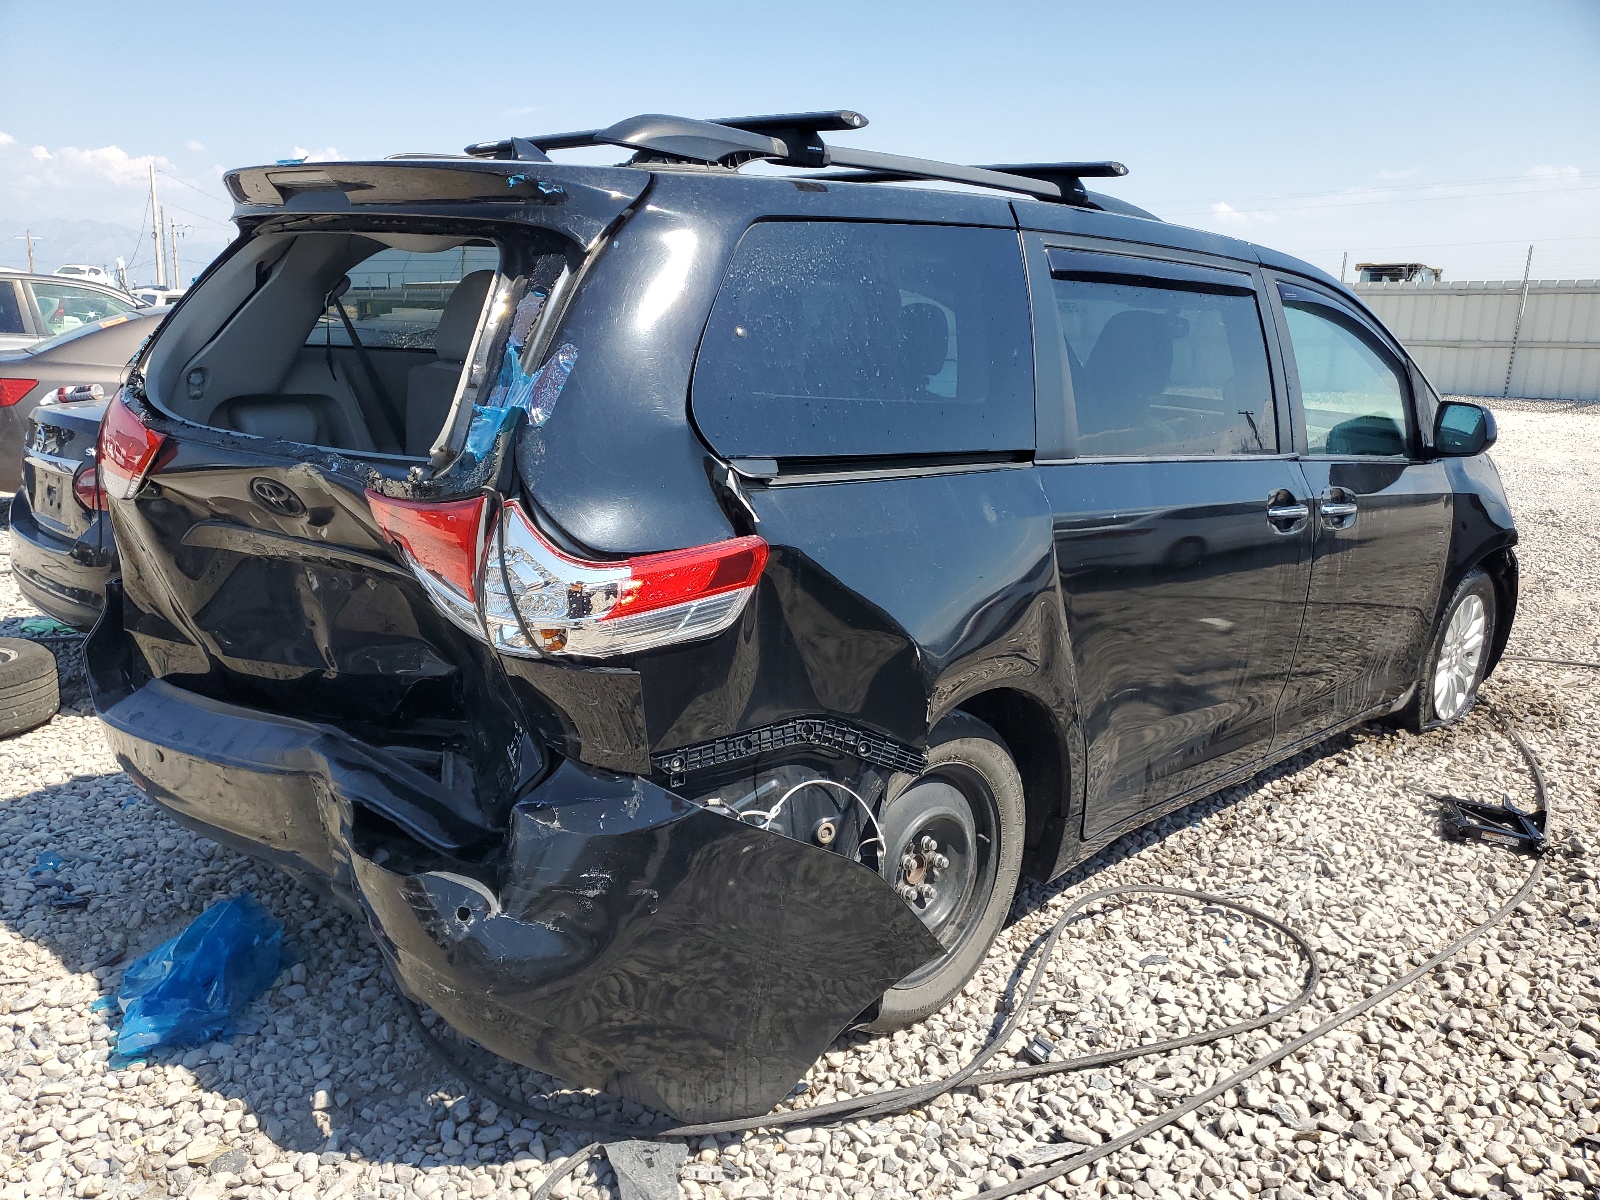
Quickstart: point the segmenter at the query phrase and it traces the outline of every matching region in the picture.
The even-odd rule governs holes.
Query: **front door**
[[[1054,513],[1057,561],[1075,660],[1087,766],[1084,836],[1092,840],[1135,821],[1151,808],[1264,757],[1300,628],[1310,569],[1311,521],[1304,479],[1284,436],[1253,274],[1246,268],[1224,269],[1059,248],[1049,251],[1050,292],[1036,298],[1042,356],[1054,337],[1064,353],[1070,454],[1039,470]]]
[[[1290,389],[1304,431],[1302,467],[1311,491],[1315,520],[1315,557],[1304,628],[1292,676],[1282,701],[1274,747],[1281,748],[1399,698],[1415,679],[1432,628],[1448,553],[1451,515],[1449,484],[1441,461],[1428,461],[1420,437],[1409,376],[1397,351],[1372,323],[1333,295],[1297,281],[1278,280],[1279,315],[1288,349]]]

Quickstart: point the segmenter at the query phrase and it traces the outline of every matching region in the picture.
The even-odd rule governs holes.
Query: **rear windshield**
[[[1004,230],[914,225],[816,222],[769,222],[755,225],[741,238],[710,316],[694,373],[692,406],[702,432],[719,452],[730,457],[833,457],[978,453],[1032,449],[1034,430],[1030,317],[1017,235]]]
[[[479,339],[485,321],[509,317],[494,300],[502,287],[524,287],[523,276],[553,255],[549,236],[495,242],[483,237],[425,233],[315,231],[261,234],[219,265],[162,330],[144,370],[148,395],[168,411],[199,423],[261,437],[359,452],[426,458],[452,412],[476,347],[480,360],[506,331]]]

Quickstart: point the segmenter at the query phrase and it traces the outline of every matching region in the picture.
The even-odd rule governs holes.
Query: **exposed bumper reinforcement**
[[[296,873],[325,881],[364,910],[402,989],[495,1053],[580,1086],[600,1088],[689,1121],[722,1119],[770,1110],[842,1029],[894,983],[943,951],[878,874],[850,859],[699,807],[639,777],[601,773],[567,760],[514,807],[502,847],[479,864],[430,850],[395,818],[409,803],[405,766],[331,729],[234,706],[153,681],[134,687],[115,585],[87,653],[95,698],[116,757],[144,790],[181,820]]]

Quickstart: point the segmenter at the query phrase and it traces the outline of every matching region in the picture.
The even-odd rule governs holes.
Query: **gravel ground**
[[[527,1197],[577,1139],[496,1111],[435,1067],[393,999],[373,943],[361,925],[286,880],[170,823],[117,772],[79,685],[68,685],[64,710],[45,726],[0,745],[0,1200],[39,1196]],[[1017,1177],[1017,1155],[1036,1143],[1106,1141],[1392,979],[1504,901],[1526,878],[1527,862],[1506,851],[1443,841],[1437,807],[1407,782],[1485,799],[1533,797],[1515,750],[1481,708],[1457,729],[1420,738],[1368,729],[1348,735],[1123,841],[1050,887],[1027,891],[987,964],[957,1003],[916,1029],[887,1037],[845,1036],[816,1065],[793,1103],[804,1105],[941,1076],[966,1059],[988,1035],[1017,959],[1077,896],[1112,883],[1164,883],[1226,894],[1283,914],[1319,946],[1328,974],[1312,1003],[1277,1025],[1221,1043],[1087,1073],[961,1092],[910,1115],[834,1129],[708,1140],[692,1146],[681,1184],[684,1197],[967,1196]],[[1596,957],[1600,673],[1508,662],[1484,689],[1538,749],[1549,775],[1557,845],[1536,896],[1457,960],[1193,1116],[1038,1195],[1240,1196],[1600,1195],[1600,957]],[[1069,1056],[1239,1020],[1294,995],[1303,967],[1287,946],[1221,910],[1163,899],[1105,911],[1064,940],[1019,1045],[1037,1032]],[[1522,529],[1522,598],[1513,652],[1600,660],[1600,407],[1502,404],[1499,461]],[[213,901],[249,889],[284,921],[296,958],[230,1041],[109,1069],[110,1024],[93,1002],[116,987],[122,962],[166,938]],[[84,909],[55,909],[26,873],[45,849],[57,850]],[[615,1180],[607,1170],[563,1181],[557,1196],[615,1196]],[[0,635],[15,634],[30,611],[0,572]],[[570,1095],[563,1102],[602,1116],[638,1116],[637,1108]],[[544,1081],[519,1071],[500,1080],[535,1093]]]

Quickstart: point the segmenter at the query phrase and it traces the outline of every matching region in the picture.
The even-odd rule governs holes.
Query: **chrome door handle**
[[[1286,535],[1296,534],[1305,528],[1304,524],[1311,513],[1308,503],[1299,500],[1288,489],[1280,489],[1267,498],[1266,516],[1269,524],[1275,533]]]
[[[1358,506],[1347,489],[1339,487],[1331,487],[1318,498],[1318,506],[1322,527],[1332,530],[1348,529],[1354,524],[1358,511]]]

